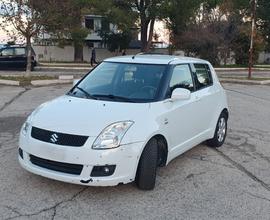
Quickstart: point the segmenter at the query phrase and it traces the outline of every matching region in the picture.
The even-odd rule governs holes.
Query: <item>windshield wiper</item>
[[[108,95],[104,94],[95,94],[92,96],[97,97],[104,98],[108,98],[114,100],[119,100],[127,102],[135,102],[135,101],[126,97],[113,95],[111,94],[106,94]]]
[[[83,92],[86,96],[88,98],[97,100],[98,99],[86,91],[82,88],[78,86],[75,87],[75,88]]]

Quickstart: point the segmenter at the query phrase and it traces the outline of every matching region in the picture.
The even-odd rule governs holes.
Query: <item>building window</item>
[[[85,18],[85,27],[91,30],[94,30],[94,19],[90,18]]]

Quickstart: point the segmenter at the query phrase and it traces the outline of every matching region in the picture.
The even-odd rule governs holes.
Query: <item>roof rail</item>
[[[8,44],[5,44],[6,47],[21,47],[26,45],[24,44],[10,44],[12,45]]]
[[[141,55],[165,55],[165,54],[157,52],[141,52],[136,54],[131,58],[134,59],[135,59],[136,56]]]
[[[176,58],[172,58],[174,59],[170,60],[168,64],[170,64],[174,61],[178,59],[178,58],[175,57]]]
[[[148,55],[166,55],[166,54],[159,52],[146,52],[143,54]]]

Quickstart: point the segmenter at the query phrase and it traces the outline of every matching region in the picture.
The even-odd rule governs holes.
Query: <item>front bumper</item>
[[[106,150],[93,150],[91,147],[95,138],[89,137],[84,146],[80,147],[61,146],[44,142],[34,139],[29,136],[26,137],[21,134],[19,145],[23,152],[23,158],[19,155],[19,161],[22,167],[31,172],[38,175],[57,180],[70,183],[93,186],[112,186],[121,183],[125,184],[134,181],[141,150],[143,146],[142,142],[127,144],[114,149]],[[30,154],[40,158],[57,162],[73,164],[83,165],[81,173],[77,175],[60,172],[38,166],[32,163],[30,159]],[[94,166],[103,166],[106,165],[116,165],[115,171],[111,176],[101,177],[91,177],[90,175]]]

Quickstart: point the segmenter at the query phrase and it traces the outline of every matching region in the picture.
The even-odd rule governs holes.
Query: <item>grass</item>
[[[36,80],[50,80],[57,79],[56,77],[52,76],[33,76],[29,77],[19,76],[0,76],[0,80],[8,80],[19,81],[20,85],[24,86],[26,85],[30,85],[31,83],[31,81]]]
[[[263,68],[270,69],[270,65],[268,64],[259,64],[261,65],[257,64],[259,65],[254,65],[255,68]]]

